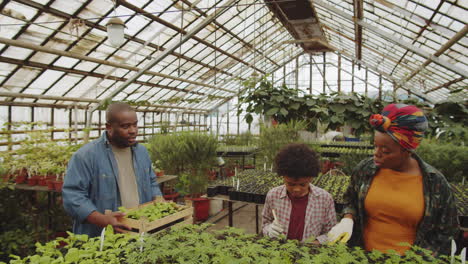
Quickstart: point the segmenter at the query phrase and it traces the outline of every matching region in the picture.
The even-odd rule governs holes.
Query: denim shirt
[[[103,214],[106,209],[116,211],[121,204],[118,182],[118,166],[105,131],[100,138],[87,144],[82,147],[74,154],[69,162],[62,192],[64,208],[73,217],[73,232],[77,234],[86,234],[92,237],[99,236],[102,228],[87,222],[86,218],[95,210]],[[151,161],[148,153],[146,149],[142,144],[137,144],[131,147],[135,175],[139,194],[140,204],[151,201],[154,197],[162,195],[151,166]]]

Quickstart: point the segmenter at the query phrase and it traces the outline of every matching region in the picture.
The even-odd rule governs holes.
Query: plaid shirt
[[[327,243],[327,233],[337,222],[333,198],[329,193],[322,189],[310,184],[310,191],[308,195],[309,198],[305,218],[305,223],[303,237],[303,242],[311,236],[315,236],[318,241],[322,244]],[[291,201],[288,197],[285,184],[272,189],[268,192],[263,210],[262,217],[263,234],[267,235],[269,225],[274,221],[272,210],[274,208],[280,224],[285,228],[285,234],[288,233],[289,224],[292,207]]]

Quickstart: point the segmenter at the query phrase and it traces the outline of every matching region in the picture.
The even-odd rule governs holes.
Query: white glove
[[[267,229],[268,229],[267,233],[269,237],[274,238],[275,238],[284,233],[284,229],[282,225],[278,222],[280,221],[275,220],[275,222],[274,220]]]
[[[343,218],[340,222],[331,229],[327,235],[328,237],[329,244],[333,244],[338,241],[346,243],[348,241],[352,234],[353,226],[353,220],[350,218]]]

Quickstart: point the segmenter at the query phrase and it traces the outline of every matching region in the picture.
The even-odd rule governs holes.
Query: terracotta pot
[[[203,221],[207,219],[208,219],[209,215],[210,204],[210,200],[206,198],[188,198],[188,199],[193,201],[194,209],[194,217],[196,221]]]
[[[9,182],[9,181],[12,177],[12,175],[11,174],[7,174],[3,176],[2,181],[5,182]]]
[[[31,176],[27,181],[28,185],[33,186],[37,185],[40,178],[39,176]]]
[[[159,177],[165,176],[164,175],[164,170],[160,170],[162,171],[156,172],[156,176]]]
[[[64,181],[54,181],[54,189],[58,192],[62,192],[63,182]]]
[[[173,193],[171,194],[163,195],[163,198],[166,200],[170,200],[174,202],[176,202],[177,198],[181,195],[178,193]]]
[[[40,176],[38,180],[38,185],[41,186],[47,186],[47,180],[45,176]]]
[[[52,179],[47,179],[46,182],[48,189],[49,190],[53,190],[55,189],[54,184],[54,180]]]
[[[21,184],[25,182],[26,180],[26,176],[22,175],[17,175],[15,178],[15,183],[17,184]]]

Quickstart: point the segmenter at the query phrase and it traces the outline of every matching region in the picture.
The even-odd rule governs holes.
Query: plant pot
[[[248,197],[247,199],[247,193],[245,192],[239,192],[238,196],[238,200],[241,201],[247,201]]]
[[[170,200],[174,202],[176,202],[177,198],[181,195],[178,193],[173,193],[171,194],[163,195],[163,198],[166,200]]]
[[[227,186],[221,185],[219,186],[218,187],[218,194],[223,195],[229,195],[229,193],[228,193],[230,188],[232,188],[231,186]]]
[[[15,183],[17,184],[21,184],[25,182],[26,180],[26,176],[22,175],[17,175],[15,178]]]
[[[165,176],[164,175],[164,170],[160,170],[162,171],[156,172],[156,176],[159,177]]]
[[[39,176],[33,176],[29,178],[28,178],[27,182],[29,186],[33,186],[37,185],[40,178]]]
[[[196,221],[203,221],[207,219],[208,219],[209,215],[210,204],[210,200],[206,198],[191,198],[189,199],[193,201],[194,211],[194,217]]]
[[[239,201],[239,194],[240,192],[232,190],[230,191],[229,192],[229,199],[232,200]]]
[[[47,178],[46,183],[48,190],[52,190],[51,191],[55,189],[54,184],[54,180],[52,179],[48,179]]]
[[[212,197],[218,194],[218,186],[211,186],[207,188],[207,195],[208,197]]]
[[[54,187],[55,191],[60,192],[62,192],[63,182],[64,181],[54,181]]]
[[[266,195],[264,194],[254,194],[254,198],[253,202],[259,204],[263,204],[265,203]]]
[[[11,174],[7,174],[3,176],[2,181],[5,182],[9,182],[12,177],[12,175]]]
[[[46,177],[39,177],[38,181],[38,185],[41,186],[47,186],[47,181]]]
[[[244,201],[249,202],[253,203],[255,199],[254,198],[255,195],[252,193],[247,192],[245,198],[246,196],[246,200]]]

